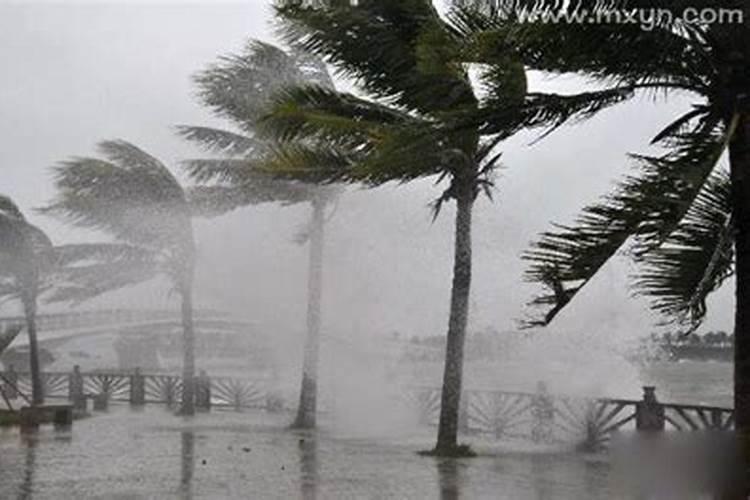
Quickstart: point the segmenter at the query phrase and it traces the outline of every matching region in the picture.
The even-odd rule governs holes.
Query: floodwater
[[[132,412],[127,406],[113,406],[108,413],[97,413],[94,417],[75,422],[72,431],[59,432],[46,425],[34,436],[22,436],[16,429],[0,431],[0,498],[68,499],[242,499],[253,498],[306,499],[554,499],[646,498],[638,485],[628,484],[620,464],[605,454],[585,455],[569,450],[549,450],[512,448],[497,444],[474,443],[481,456],[470,459],[450,460],[419,456],[415,452],[433,445],[434,429],[424,429],[405,434],[360,437],[344,434],[326,426],[316,433],[291,431],[285,428],[290,416],[220,411],[200,414],[191,419],[178,418],[160,406]],[[693,498],[682,492],[677,498]],[[661,370],[675,370],[676,364]]]

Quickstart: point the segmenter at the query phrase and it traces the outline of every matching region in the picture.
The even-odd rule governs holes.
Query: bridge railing
[[[596,449],[605,447],[616,433],[626,431],[650,432],[675,431],[726,431],[732,429],[734,422],[734,411],[730,408],[664,403],[657,400],[654,387],[644,387],[643,399],[639,400],[604,398],[590,398],[549,394],[542,383],[535,393],[491,390],[465,390],[462,395],[459,413],[459,431],[468,434],[483,434],[495,439],[521,439],[541,443],[577,442],[583,449]],[[418,411],[422,424],[436,425],[439,417],[440,407],[440,389],[429,387],[411,387],[406,393],[407,402]]]
[[[102,309],[96,310],[72,311],[57,313],[41,314],[37,315],[37,328],[41,331],[81,328],[111,324],[140,322],[145,321],[179,320],[179,313],[175,311],[154,309]],[[25,318],[21,316],[6,316],[0,318],[0,331],[14,325],[25,325]],[[197,317],[217,319],[223,317],[220,312],[208,310],[198,310],[194,312]]]
[[[654,387],[645,387],[641,400],[584,397],[550,394],[541,382],[535,392],[522,392],[469,389],[462,394],[459,415],[459,429],[461,433],[484,435],[497,440],[511,438],[529,440],[539,443],[577,443],[584,449],[595,450],[606,446],[616,433],[631,431],[650,433],[669,431],[728,431],[734,427],[734,411],[730,408],[701,405],[662,403],[656,397]],[[182,381],[181,376],[165,374],[146,374],[137,369],[132,372],[81,372],[76,366],[72,372],[46,372],[42,375],[45,397],[67,399],[80,408],[86,408],[88,399],[93,399],[94,409],[104,409],[109,402],[125,402],[135,406],[150,404],[176,405],[181,401]],[[197,408],[262,409],[277,411],[285,409],[270,380],[226,377],[210,377],[202,371],[196,378],[196,404]],[[437,425],[440,409],[440,388],[409,386],[403,390],[403,399],[419,416],[421,424]],[[30,374],[11,371],[0,372],[0,393],[9,401],[31,392]]]
[[[76,367],[70,372],[43,372],[42,377],[44,396],[48,399],[69,399],[76,407],[86,408],[88,399],[94,400],[94,409],[103,409],[111,402],[124,402],[136,406],[151,404],[177,405],[181,400],[182,392],[182,376],[166,374],[151,374],[143,373],[138,369],[131,372],[82,372]],[[203,409],[218,408],[229,408],[239,410],[253,408],[263,408],[273,410],[283,409],[283,405],[272,389],[272,385],[267,379],[247,379],[227,377],[210,377],[204,373],[196,377],[196,406]],[[27,395],[31,393],[31,378],[29,373],[11,371],[0,372],[3,381],[0,385],[1,391],[11,402],[19,398],[19,393]]]

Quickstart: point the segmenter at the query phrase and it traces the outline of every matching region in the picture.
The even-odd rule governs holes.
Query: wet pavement
[[[432,434],[386,438],[341,437],[332,431],[300,432],[285,429],[286,418],[250,413],[214,412],[183,420],[158,407],[135,412],[123,407],[76,422],[71,432],[62,432],[45,425],[36,435],[23,436],[15,429],[0,431],[0,498],[60,499],[65,498],[159,499],[174,498],[238,499],[255,498],[303,499],[394,498],[506,498],[563,499],[612,498],[608,465],[599,460],[574,454],[510,452],[464,460],[444,460],[418,456],[414,451],[430,447]]]

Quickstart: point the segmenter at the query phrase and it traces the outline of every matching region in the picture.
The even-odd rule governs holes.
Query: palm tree
[[[41,229],[29,223],[15,203],[8,196],[0,195],[0,297],[17,298],[22,302],[29,342],[30,367],[32,387],[32,405],[42,405],[44,401],[43,387],[40,370],[36,320],[37,303],[40,293],[46,288],[45,282],[53,262],[53,247],[50,239]],[[11,340],[16,336],[11,332]]]
[[[73,260],[79,263],[65,272],[67,282],[52,295],[52,300],[82,301],[116,289],[146,281],[160,275],[169,280],[180,297],[183,329],[183,387],[181,413],[188,415],[194,414],[195,334],[193,324],[193,281],[195,245],[191,220],[192,210],[186,192],[175,177],[160,161],[126,141],[104,141],[97,146],[103,158],[79,157],[66,161],[56,168],[55,179],[58,195],[42,212],[52,214],[78,226],[100,230],[112,236],[114,242],[73,245],[66,246],[62,258],[64,265]]]
[[[463,63],[470,55],[457,31],[440,17],[430,0],[373,0],[328,2],[326,6],[295,0],[277,2],[276,10],[283,36],[291,45],[322,57],[343,75],[352,78],[369,99],[317,86],[291,88],[276,97],[272,111],[261,120],[261,132],[280,142],[263,166],[277,175],[319,183],[344,182],[374,187],[391,182],[403,183],[432,176],[449,184],[433,204],[435,216],[446,202],[456,201],[454,264],[439,426],[435,454],[454,455],[467,451],[457,445],[458,413],[462,387],[463,355],[472,272],[471,245],[472,211],[479,192],[491,193],[493,170],[500,159],[495,146],[521,127],[549,124],[574,116],[583,117],[622,98],[619,91],[598,95],[599,100],[579,99],[574,102],[562,97],[526,94],[525,68],[513,58],[507,58],[505,64],[481,73],[482,92],[473,86]]]
[[[580,74],[607,86],[612,84],[694,97],[694,107],[667,126],[652,142],[667,149],[661,156],[634,156],[640,170],[624,179],[611,195],[585,209],[575,224],[544,233],[526,257],[531,261],[528,279],[545,284],[550,291],[533,302],[548,309],[535,324],[547,325],[619,250],[627,246],[642,270],[635,282],[637,291],[651,298],[654,309],[691,332],[706,314],[705,298],[733,273],[736,277],[734,380],[735,425],[738,435],[745,438],[750,458],[750,183],[747,178],[750,167],[750,20],[748,2],[698,0],[671,2],[672,16],[660,16],[650,31],[633,24],[600,23],[596,24],[536,23],[522,22],[519,16],[531,13],[593,12],[603,4],[586,0],[563,6],[557,2],[516,0],[508,2],[478,2],[458,12],[463,35],[482,45],[488,59],[505,56],[510,49],[529,67],[547,72]],[[735,24],[686,23],[680,18],[686,7],[701,9],[735,9]],[[608,8],[664,9],[663,1],[635,0],[628,2],[608,2]],[[728,151],[728,172],[717,165]],[[743,22],[737,22],[737,13],[743,14]]]
[[[258,168],[258,163],[269,155],[274,145],[272,141],[265,140],[257,136],[258,119],[268,110],[273,94],[290,85],[317,84],[330,89],[334,85],[321,59],[298,51],[286,51],[266,43],[251,41],[241,54],[224,56],[215,64],[198,74],[195,79],[202,102],[222,118],[229,120],[238,132],[206,127],[178,126],[179,134],[220,156],[215,158],[188,161],[186,165],[189,175],[198,182],[207,183],[194,191],[194,198],[209,212],[220,214],[241,206],[269,203],[288,205],[309,202],[313,210],[308,230],[297,239],[299,243],[310,242],[309,256],[307,326],[299,401],[294,428],[314,428],[316,424],[319,339],[321,324],[322,279],[325,214],[326,207],[335,199],[335,189],[292,180],[279,179]]]

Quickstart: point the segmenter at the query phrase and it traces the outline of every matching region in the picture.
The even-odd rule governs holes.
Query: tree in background
[[[466,62],[482,62],[483,52],[467,45],[454,27],[443,20],[429,0],[361,0],[356,5],[343,0],[315,6],[307,2],[290,0],[277,2],[277,14],[284,38],[294,46],[322,57],[344,76],[350,77],[369,99],[317,86],[290,88],[277,97],[272,112],[261,120],[261,132],[279,142],[265,167],[278,175],[323,184],[335,182],[355,183],[373,187],[392,182],[403,183],[432,176],[449,185],[434,203],[435,216],[446,202],[456,201],[454,264],[439,427],[435,455],[456,455],[467,451],[457,445],[458,411],[462,388],[463,356],[472,270],[471,247],[472,210],[479,192],[491,193],[492,173],[499,160],[497,144],[522,127],[560,123],[574,116],[583,117],[622,98],[619,91],[570,100],[555,96],[527,94],[524,66],[512,58],[486,71],[480,71],[481,92],[472,84],[465,67]]]
[[[36,319],[38,300],[40,293],[49,287],[47,281],[50,277],[55,262],[54,251],[51,240],[40,228],[28,222],[16,204],[8,196],[0,195],[0,298],[19,298],[23,308],[29,343],[29,361],[32,389],[31,405],[40,405],[44,403],[44,390],[41,377]],[[10,330],[10,338],[6,337],[4,341],[12,340],[20,330]]]
[[[187,161],[186,165],[189,175],[203,185],[194,191],[194,199],[205,211],[218,215],[242,206],[276,203],[284,206],[309,202],[313,210],[308,227],[296,239],[301,244],[309,241],[307,326],[298,410],[292,427],[311,428],[316,427],[318,374],[321,316],[325,208],[335,201],[337,189],[293,180],[276,178],[259,166],[271,155],[275,143],[257,135],[258,121],[269,109],[272,96],[288,86],[314,84],[333,89],[333,83],[322,60],[300,51],[287,51],[266,43],[251,41],[240,54],[224,56],[195,77],[200,99],[219,117],[230,121],[237,132],[208,127],[180,126],[178,130],[182,136],[198,144],[219,157]]]
[[[566,23],[524,22],[520,15],[574,14],[612,9],[664,9],[663,1],[643,0],[609,2],[606,7],[592,0],[561,4],[553,0],[498,2],[463,0],[472,5],[459,11],[463,34],[502,58],[511,50],[527,67],[552,73],[581,75],[605,86],[619,86],[694,97],[694,106],[654,137],[653,143],[667,149],[661,156],[634,156],[639,168],[599,203],[588,206],[573,226],[561,226],[544,234],[527,255],[531,263],[528,278],[546,285],[549,291],[533,302],[548,309],[537,324],[547,325],[618,251],[627,246],[642,270],[635,282],[636,290],[652,299],[653,308],[690,332],[698,325],[706,312],[706,297],[734,273],[736,277],[734,392],[736,431],[744,443],[747,463],[750,469],[750,182],[747,175],[750,170],[750,8],[746,2],[697,0],[670,2],[673,16],[659,16],[649,30],[635,23]],[[684,23],[681,14],[685,8],[733,10],[743,15],[743,22],[723,23]],[[726,153],[729,169],[717,166]]]
[[[51,299],[79,302],[107,292],[162,276],[169,280],[180,297],[183,329],[183,381],[181,413],[188,415],[194,414],[195,372],[195,333],[193,323],[193,283],[195,244],[191,219],[192,211],[186,192],[175,177],[160,161],[133,145],[123,141],[106,141],[99,144],[99,150],[104,159],[80,157],[65,161],[55,169],[56,198],[42,212],[54,215],[77,226],[103,231],[113,238],[114,242],[68,245],[62,251],[61,264],[66,266],[65,284],[58,287],[52,295]]]

